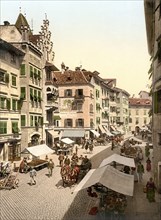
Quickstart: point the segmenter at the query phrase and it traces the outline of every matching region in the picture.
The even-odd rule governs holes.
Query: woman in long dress
[[[146,162],[146,169],[148,172],[151,171],[151,160],[148,158]]]
[[[147,198],[149,201],[150,202],[155,202],[155,192],[156,188],[155,184],[153,180],[153,178],[150,178],[146,185],[147,191]]]

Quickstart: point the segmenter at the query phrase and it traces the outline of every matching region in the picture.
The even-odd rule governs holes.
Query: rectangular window
[[[5,109],[6,107],[6,98],[4,97],[0,97],[0,109]]]
[[[18,133],[19,131],[18,126],[18,122],[12,122],[12,133]]]
[[[77,103],[77,109],[78,111],[82,111],[82,103]]]
[[[14,110],[18,109],[16,108],[17,106],[16,107],[17,100],[13,99],[12,100],[12,110],[16,111]]]
[[[65,97],[71,97],[72,95],[72,90],[71,89],[67,89],[66,91],[65,89]]]
[[[148,119],[144,118],[144,124],[147,124],[147,120]]]
[[[144,110],[144,115],[146,115],[146,110]]]
[[[33,66],[30,66],[30,77],[33,78]]]
[[[25,64],[21,64],[21,68],[20,73],[22,75],[26,75],[26,68]]]
[[[16,86],[16,76],[12,75],[12,86]]]
[[[139,118],[136,118],[136,120],[135,124],[139,124]]]
[[[139,115],[139,110],[136,110],[136,115]]]
[[[30,126],[33,127],[33,117],[34,116],[30,115]]]
[[[21,126],[26,126],[26,115],[21,115]]]
[[[7,134],[7,122],[0,121],[0,134]]]
[[[84,127],[84,119],[78,119],[76,125],[78,127]]]
[[[0,82],[5,82],[5,72],[4,72],[0,70]]]
[[[65,121],[64,125],[65,123],[65,127],[72,127],[72,119],[65,119],[64,123]]]
[[[21,87],[21,97],[22,99],[26,99],[26,87]]]

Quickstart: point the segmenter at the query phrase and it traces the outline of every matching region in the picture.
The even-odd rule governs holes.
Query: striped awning
[[[89,130],[97,137],[101,136],[100,135],[97,131],[93,130]]]
[[[100,128],[101,133],[105,134],[106,132],[102,125],[99,125],[99,130]]]

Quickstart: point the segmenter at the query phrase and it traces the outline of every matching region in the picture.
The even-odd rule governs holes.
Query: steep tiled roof
[[[151,106],[152,104],[151,100],[150,99],[146,99],[134,98],[129,98],[129,106]]]
[[[92,73],[87,71],[83,72],[79,70],[75,71],[68,70],[63,73],[59,71],[59,72],[54,71],[52,75],[53,77],[53,84],[61,85],[64,84],[62,85],[78,84],[87,84],[89,83],[92,76]]]

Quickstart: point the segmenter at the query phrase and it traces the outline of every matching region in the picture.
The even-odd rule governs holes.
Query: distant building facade
[[[149,116],[149,111],[151,110],[152,104],[151,100],[150,99],[136,98],[129,98],[129,131],[133,132],[137,132],[138,133],[140,129],[144,126],[149,125],[151,118]]]

